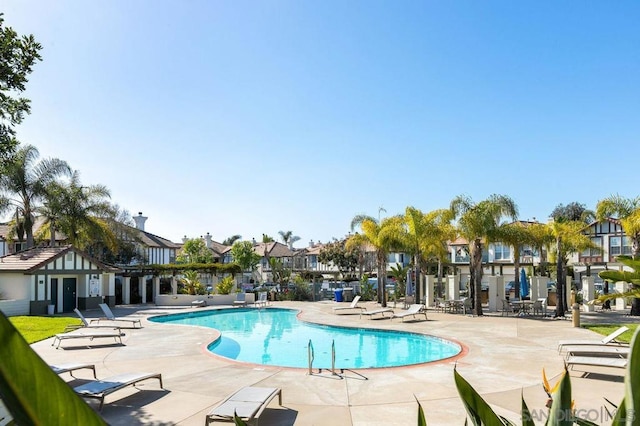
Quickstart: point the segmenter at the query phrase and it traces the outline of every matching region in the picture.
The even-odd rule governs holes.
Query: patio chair
[[[572,356],[589,356],[604,357],[606,356],[622,358],[627,358],[630,352],[630,348],[626,346],[614,346],[592,345],[577,345],[575,346],[567,346],[564,348],[567,359]]]
[[[501,302],[500,313],[501,311],[501,316],[507,316],[514,311],[511,305],[508,300],[502,298]]]
[[[75,307],[74,311],[81,321],[81,324],[69,325],[65,326],[64,332],[66,332],[83,328],[109,328],[111,329],[116,328],[120,328],[113,325],[97,324],[91,324],[83,314]]]
[[[136,323],[138,326],[137,328],[141,328],[141,320],[134,318],[128,318],[116,317],[113,313],[110,308],[107,304],[102,303],[98,305],[104,313],[105,317],[101,318],[91,319],[91,323],[95,322],[94,321],[99,323],[101,320],[105,320],[117,322],[126,322],[130,323],[132,328],[136,328]]]
[[[446,301],[443,299],[436,298],[435,301],[435,306],[436,312],[446,312],[446,311],[448,307]]]
[[[254,306],[259,307],[266,307],[268,304],[268,295],[266,291],[262,292],[258,292],[258,299],[254,302]]]
[[[82,397],[92,399],[96,399],[100,400],[99,411],[102,409],[105,397],[112,393],[129,386],[134,386],[140,382],[150,379],[158,379],[161,390],[163,388],[162,377],[160,373],[126,373],[99,380],[95,380],[74,388],[75,392]]]
[[[533,316],[534,315],[546,316],[546,303],[547,299],[545,298],[538,298],[532,305]]]
[[[393,309],[387,307],[385,308],[381,308],[369,311],[370,310],[365,310],[361,311],[360,316],[361,319],[362,315],[366,315],[369,316],[370,320],[374,315],[381,314],[383,318],[384,317],[386,312],[390,312],[393,315],[394,312]]]
[[[234,423],[234,416],[236,415],[246,423],[253,422],[257,425],[261,414],[271,401],[278,395],[279,405],[282,406],[282,393],[281,388],[244,387],[227,398],[210,411],[206,416],[205,423],[207,425],[212,422],[218,421]]]
[[[579,356],[572,356],[567,358],[566,363],[572,370],[575,365],[596,366],[603,367],[622,368],[626,368],[628,362],[627,358],[603,357]]]
[[[78,339],[88,339],[92,341],[97,338],[114,338],[117,343],[122,344],[121,336],[124,335],[120,328],[113,328],[109,329],[105,328],[99,328],[92,329],[83,328],[65,333],[56,334],[53,339],[52,346],[55,346],[57,350],[63,340]]]
[[[424,305],[420,304],[412,304],[407,311],[395,313],[391,316],[391,321],[394,318],[402,318],[403,323],[405,318],[412,315],[415,320],[416,315],[424,315],[427,321],[427,313]]]
[[[626,331],[629,330],[627,326],[622,326],[615,330],[615,331],[599,340],[595,339],[566,340],[563,340],[558,343],[558,352],[560,353],[564,347],[568,346],[585,345],[594,345],[598,346],[609,345],[624,345],[624,343],[618,341],[617,338]]]
[[[367,308],[365,308],[357,305],[360,300],[361,296],[359,295],[358,295],[354,297],[354,298],[350,305],[346,306],[341,306],[335,307],[333,308],[334,312],[344,310],[356,309],[363,310]]]
[[[472,302],[471,298],[465,298],[463,301],[462,306],[463,314],[465,315],[469,314],[473,314]]]
[[[236,299],[233,303],[234,306],[246,306],[247,302],[246,301],[246,293],[244,292],[240,292],[236,294]]]
[[[81,363],[67,363],[63,364],[50,365],[50,367],[55,373],[59,375],[64,373],[69,372],[72,377],[76,378],[73,373],[74,371],[84,369],[88,369],[92,370],[93,375],[94,379],[97,379],[95,368],[95,364]]]

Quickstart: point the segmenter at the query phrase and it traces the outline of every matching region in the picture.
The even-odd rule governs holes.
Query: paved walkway
[[[514,421],[519,421],[521,392],[540,425],[544,423],[546,395],[541,384],[541,374],[543,367],[552,383],[563,370],[563,358],[557,354],[557,342],[562,339],[598,337],[593,332],[572,326],[571,320],[537,319],[530,317],[504,317],[489,314],[482,317],[430,312],[428,321],[375,320],[347,314],[335,315],[332,309],[336,302],[276,302],[274,306],[300,309],[303,320],[326,324],[412,331],[453,339],[464,344],[467,353],[455,360],[410,367],[358,370],[366,379],[350,371],[343,380],[328,374],[308,375],[306,370],[248,365],[227,360],[208,353],[205,346],[219,335],[215,330],[150,322],[147,317],[162,313],[187,311],[182,309],[147,306],[118,307],[115,312],[117,316],[129,315],[142,318],[143,329],[127,330],[121,346],[95,340],[89,349],[80,340],[64,342],[65,349],[53,349],[51,339],[33,344],[34,349],[50,364],[77,361],[96,363],[98,378],[125,372],[145,371],[162,373],[165,389],[161,391],[154,381],[140,385],[144,392],[129,388],[107,397],[102,415],[110,425],[202,425],[207,412],[228,395],[244,386],[281,387],[283,392],[283,407],[279,407],[276,398],[261,416],[260,425],[415,425],[417,420],[416,397],[422,405],[429,425],[464,424],[465,413],[453,381],[453,367],[476,388],[498,413]],[[623,395],[623,370],[598,370],[588,368],[592,372],[587,378],[577,371],[571,371],[573,395],[577,408],[596,423],[607,423],[604,397],[618,404]],[[610,312],[583,315],[583,322],[633,322],[637,319]],[[365,305],[371,310],[378,305],[368,301]],[[83,380],[74,380],[71,385],[81,384]],[[89,311],[87,317],[100,313]]]

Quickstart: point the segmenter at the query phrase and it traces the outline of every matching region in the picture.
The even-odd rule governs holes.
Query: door
[[[51,292],[50,296],[51,304],[55,306],[54,310],[54,314],[58,309],[58,279],[56,278],[51,278]]]
[[[76,307],[76,278],[63,278],[63,312],[72,312]]]

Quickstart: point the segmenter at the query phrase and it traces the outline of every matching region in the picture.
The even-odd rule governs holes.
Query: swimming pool
[[[221,331],[221,338],[207,346],[212,353],[231,359],[255,364],[301,368],[308,367],[308,347],[310,339],[314,349],[314,368],[331,368],[331,346],[335,345],[335,367],[345,369],[390,367],[419,364],[456,356],[461,350],[460,345],[440,338],[414,333],[373,329],[340,327],[320,325],[304,322],[297,318],[298,310],[274,308],[264,309],[228,309],[174,314],[150,318],[151,321],[166,323],[209,327]]]

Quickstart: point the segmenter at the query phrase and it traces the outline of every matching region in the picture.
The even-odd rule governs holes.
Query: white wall
[[[31,283],[31,276],[28,276],[21,273],[5,273],[0,276],[0,292],[2,295],[3,299],[16,299],[18,300],[23,299],[29,301],[31,297],[30,289]]]

